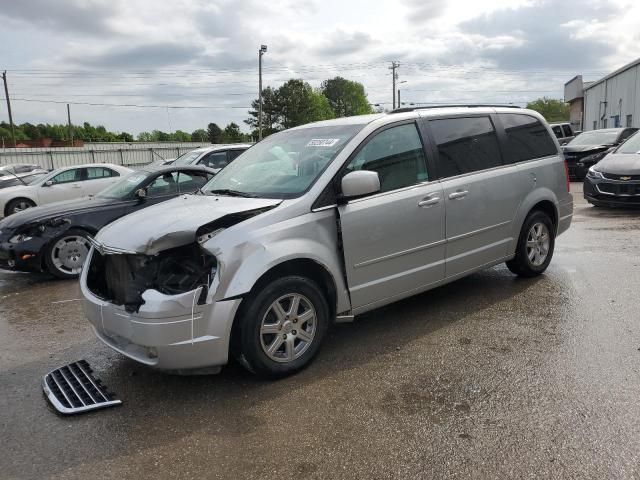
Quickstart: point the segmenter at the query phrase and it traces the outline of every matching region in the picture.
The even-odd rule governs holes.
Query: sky
[[[71,104],[72,123],[100,124],[113,131],[192,131],[213,122],[223,126],[232,121],[249,131],[243,121],[258,89],[258,48],[262,43],[269,47],[263,58],[263,86],[278,87],[291,78],[300,78],[319,88],[321,81],[338,75],[363,83],[370,102],[390,109],[392,100],[391,61],[399,62],[398,79],[403,103],[512,103],[520,105],[542,96],[562,98],[563,84],[577,74],[593,81],[640,56],[640,2],[621,0],[399,0],[393,1],[295,0],[0,0],[0,70],[7,70],[15,123],[66,123],[66,102]],[[9,120],[4,100],[0,104],[0,120]]]

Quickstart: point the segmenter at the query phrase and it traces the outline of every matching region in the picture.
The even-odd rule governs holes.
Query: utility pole
[[[68,125],[70,142],[70,146],[73,146],[73,129],[71,121],[70,112],[70,104],[67,104],[68,121]]]
[[[397,92],[398,104],[398,108],[401,108],[401,102],[400,89],[398,89]]]
[[[390,68],[388,69],[392,70],[393,94],[393,109],[397,108],[396,107],[396,81],[398,77],[396,70],[400,66],[399,62],[393,61],[392,60],[392,64]]]
[[[259,52],[259,101],[258,124],[258,141],[262,140],[262,106],[263,108],[262,101],[262,57],[267,51],[267,45],[261,45]]]
[[[2,76],[4,83],[5,96],[7,105],[9,119],[10,123],[12,139],[13,146],[15,149],[16,143],[15,136],[13,119],[12,114],[10,100],[6,75],[6,71],[4,71]]]

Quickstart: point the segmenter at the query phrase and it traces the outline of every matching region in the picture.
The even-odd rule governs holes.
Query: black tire
[[[53,257],[60,254],[60,248],[57,246],[60,241],[66,239],[70,242],[81,237],[86,240],[89,236],[88,232],[78,229],[69,229],[62,234],[50,241],[48,245],[44,248],[44,262],[48,272],[60,279],[71,279],[79,277],[80,271],[76,271],[69,266],[61,265],[57,264]],[[74,248],[68,254],[73,256],[77,256],[78,260],[72,263],[79,263],[79,269],[86,259],[86,255],[88,252],[88,240],[86,250],[78,245]]]
[[[243,301],[244,306],[240,313],[238,330],[234,348],[236,357],[243,366],[251,372],[264,377],[277,378],[291,375],[307,366],[319,350],[329,326],[329,309],[326,299],[316,283],[307,278],[298,276],[287,276],[260,287]],[[301,297],[300,306],[295,316],[286,316],[278,333],[260,333],[264,320],[275,320],[273,306],[280,298],[283,314],[292,308],[292,302],[287,297],[288,295]],[[307,320],[299,324],[297,316],[310,311],[309,304],[315,312],[315,326],[311,340],[307,343],[298,337],[302,331],[306,332],[312,328]],[[276,344],[278,339],[283,347],[278,347],[272,356],[283,354],[283,358],[278,361],[271,358],[264,349]],[[289,347],[298,356],[290,360],[286,358]],[[278,328],[276,324],[269,321],[267,327]],[[294,351],[300,347],[299,354]],[[295,330],[297,324],[300,331]],[[287,343],[294,346],[288,347]]]
[[[552,258],[555,244],[555,234],[556,230],[549,215],[542,211],[538,210],[534,210],[528,215],[523,224],[519,237],[516,249],[516,254],[514,258],[506,262],[507,267],[513,273],[523,277],[533,277],[542,274],[547,268]],[[527,246],[533,227],[539,225],[545,225],[547,232],[549,241],[546,256],[542,262],[538,264],[542,257],[536,255],[535,251],[533,253],[529,248],[536,250],[539,246],[531,247]],[[533,254],[534,259],[529,258],[531,253]]]
[[[25,209],[34,207],[37,205],[32,200],[24,198],[18,198],[10,201],[7,205],[5,214],[8,216],[9,215],[16,213]]]

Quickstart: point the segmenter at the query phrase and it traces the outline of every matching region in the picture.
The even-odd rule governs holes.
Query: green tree
[[[153,141],[151,133],[147,132],[140,132],[137,137],[138,141],[145,142],[149,142]]]
[[[191,134],[188,133],[180,130],[176,130],[172,135],[171,133],[171,138],[173,141],[184,142],[189,142],[193,139],[192,138]]]
[[[326,97],[320,93],[315,91],[308,83],[300,79],[291,79],[281,86],[277,91],[278,102],[281,114],[280,125],[283,129],[287,129],[315,121],[334,118],[333,112]]]
[[[213,144],[217,144],[222,143],[222,129],[215,123],[209,123],[207,129],[208,137],[209,141]]]
[[[235,123],[232,122],[226,126],[222,134],[222,143],[235,143],[244,142],[245,138],[244,134],[240,131],[240,127]]]
[[[201,129],[197,129],[191,133],[191,137],[192,141],[199,142],[203,142],[207,140],[208,139],[208,135],[207,130]]]
[[[541,114],[549,122],[569,121],[569,105],[561,100],[544,97],[531,102],[527,103],[526,108],[534,110]]]
[[[281,129],[279,125],[281,118],[281,111],[277,92],[272,87],[268,87],[262,90],[263,109],[262,110],[262,130],[263,136],[267,136]],[[250,117],[244,121],[248,125],[254,130],[254,135],[257,136],[259,112],[259,99],[254,99],[251,105],[252,109],[249,112]]]
[[[348,80],[339,76],[334,78],[323,81],[321,85],[321,93],[327,98],[332,109],[336,117],[342,117],[374,113],[368,101],[363,85],[357,82]]]

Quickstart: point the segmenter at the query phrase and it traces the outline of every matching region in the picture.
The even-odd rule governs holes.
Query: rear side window
[[[565,136],[568,137],[573,136],[573,133],[571,127],[568,125],[564,125],[562,126]]]
[[[496,132],[489,117],[467,117],[465,118],[458,118],[435,120],[429,122],[439,152],[438,169],[441,178],[449,177],[491,168],[502,165],[499,147]]]
[[[114,176],[119,176],[118,173],[110,169],[102,167],[87,167],[87,177],[89,180],[93,179],[113,177]]]
[[[504,127],[506,135],[506,143],[505,150],[507,162],[514,163],[558,154],[557,153],[556,146],[544,125],[536,118],[528,115],[516,114],[499,114],[498,116]]]
[[[563,135],[561,127],[556,125],[557,126],[552,126],[552,129],[556,137],[560,139],[563,138]]]

